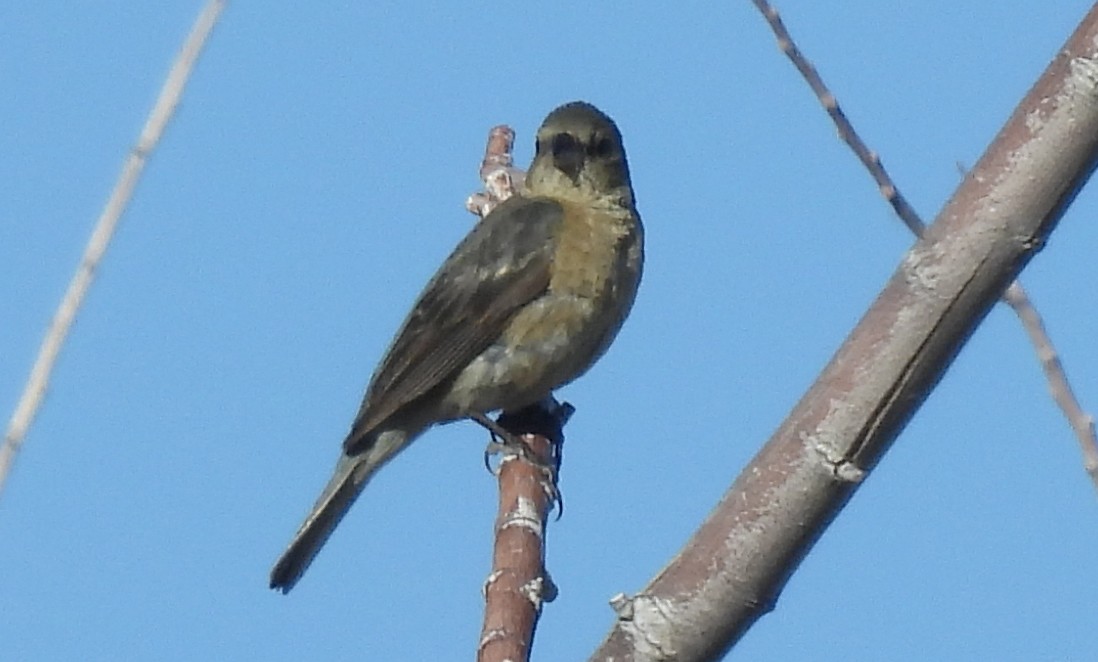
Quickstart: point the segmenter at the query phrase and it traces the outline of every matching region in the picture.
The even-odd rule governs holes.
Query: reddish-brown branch
[[[497,205],[508,198],[523,185],[525,173],[520,169],[513,167],[512,149],[515,135],[513,130],[505,125],[497,125],[490,130],[485,153],[480,170],[480,176],[485,185],[485,191],[473,194],[466,200],[466,208],[472,213],[483,218]]]
[[[498,471],[500,491],[498,516],[496,520],[492,569],[484,587],[486,605],[484,622],[477,652],[477,662],[525,661],[529,659],[538,617],[543,602],[553,600],[555,591],[544,565],[545,531],[548,514],[554,505],[563,423],[572,411],[569,405],[556,405],[555,401],[544,405],[535,405],[516,413],[501,415],[499,423],[526,446],[525,457],[517,449],[505,447]]]
[[[518,412],[501,414],[498,424],[528,449],[524,454],[511,447],[503,446],[498,472],[500,490],[499,513],[496,520],[492,570],[484,585],[485,616],[477,652],[477,662],[525,661],[529,659],[538,617],[543,603],[553,599],[555,591],[544,564],[546,521],[557,494],[557,482],[564,425],[574,409],[549,398]],[[521,187],[525,173],[513,167],[511,152],[515,134],[508,126],[500,125],[491,129],[480,171],[486,189],[469,197],[465,205],[469,211],[482,218]]]

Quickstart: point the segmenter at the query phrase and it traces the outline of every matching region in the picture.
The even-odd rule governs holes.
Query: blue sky
[[[489,127],[509,122],[518,132],[517,161],[527,164],[537,124],[558,103],[586,98],[614,116],[624,134],[649,244],[645,277],[634,313],[611,351],[591,373],[559,394],[579,409],[568,426],[563,483],[568,512],[549,527],[549,567],[562,593],[545,611],[537,634],[535,660],[583,660],[611,625],[610,596],[639,589],[679,547],[792,406],[879,291],[912,240],[846,148],[749,3],[455,3],[426,9],[403,3],[230,4],[149,167],[58,365],[48,397],[0,502],[0,644],[11,660],[470,659],[478,636],[496,487],[480,465],[484,433],[464,422],[433,430],[378,476],[293,594],[267,591],[267,572],[326,479],[370,373],[416,294],[473,220],[465,211]],[[1002,305],[993,311],[894,447],[790,581],[775,611],[758,622],[730,660],[1084,660],[1098,648],[1094,572],[1098,503],[1067,424],[1055,408],[1020,325]],[[119,169],[201,2],[37,3],[0,7],[0,303],[0,407],[6,417],[15,405],[38,344]],[[930,219],[986,145],[1089,7],[1087,2],[900,3],[790,1],[779,4],[788,25],[918,210]],[[1093,308],[1098,197],[1090,186],[1022,277],[1054,336],[1084,406],[1098,411],[1098,319]]]

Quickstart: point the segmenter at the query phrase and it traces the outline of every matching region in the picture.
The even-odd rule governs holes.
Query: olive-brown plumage
[[[551,112],[537,133],[536,153],[521,192],[494,208],[461,242],[424,289],[375,372],[344,445],[332,478],[271,574],[270,587],[289,592],[374,473],[430,426],[497,410],[513,410],[534,403],[584,373],[608,348],[631,308],[641,276],[643,257],[643,229],[636,209],[620,133],[611,119],[589,103],[573,102]]]

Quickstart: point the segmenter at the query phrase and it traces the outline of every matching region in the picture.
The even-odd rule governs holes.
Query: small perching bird
[[[342,450],[332,478],[271,573],[270,586],[286,593],[294,586],[367,483],[371,476],[430,426],[499,410],[513,411],[536,402],[586,372],[609,347],[631,309],[641,277],[643,258],[643,229],[635,204],[621,135],[611,119],[589,103],[573,102],[551,111],[537,133],[536,153],[521,190],[487,214],[457,246],[422,292],[374,374]]]

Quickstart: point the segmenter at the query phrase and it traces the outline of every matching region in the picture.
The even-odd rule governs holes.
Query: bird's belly
[[[445,399],[445,409],[456,418],[472,412],[515,409],[544,398],[554,389],[575,379],[588,369],[608,345],[620,326],[621,315],[611,297],[594,298],[549,293],[524,307],[511,321],[498,339],[458,374]]]

